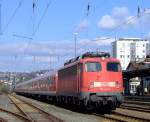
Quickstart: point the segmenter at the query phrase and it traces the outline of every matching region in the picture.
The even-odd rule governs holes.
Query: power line
[[[32,16],[33,22],[33,29],[32,33],[34,33],[35,25],[35,9],[37,6],[37,4],[38,0],[33,0],[32,3],[32,8],[33,12],[32,10],[33,14]]]
[[[139,19],[141,15],[140,12],[141,14],[141,9],[139,4],[137,7],[137,17],[139,20],[138,22],[139,26],[139,33],[142,39],[142,28],[140,19]]]
[[[107,34],[110,34],[118,29],[124,25],[129,24],[129,22],[130,22],[136,19],[137,17],[138,16],[134,16],[129,19],[124,21],[110,31],[103,34],[100,36],[110,36]]]
[[[32,40],[33,38],[22,35],[13,34],[14,37],[27,39]]]
[[[39,29],[40,26],[47,12],[49,7],[52,2],[53,1],[49,0],[49,2],[48,2],[44,11],[39,21],[37,26],[32,35],[33,37]]]
[[[18,5],[9,19],[7,23],[2,31],[2,33],[4,33],[8,27],[10,23],[11,23],[19,9],[24,1],[25,0],[20,0],[19,4]]]
[[[49,0],[49,2],[47,4],[45,9],[39,21],[38,24],[35,30],[34,30],[34,22],[33,22],[33,33],[32,33],[32,36],[28,38],[29,40],[26,47],[24,48],[24,54],[25,54],[25,52],[27,51],[30,45],[30,46],[33,39],[33,36],[36,34],[37,31],[38,31],[38,29],[39,29],[40,25],[42,22],[52,1],[51,0]],[[35,1],[33,0],[32,7],[33,7],[33,16],[35,11],[36,11],[34,10],[36,5],[37,6],[36,4],[38,0]],[[35,60],[35,59],[34,59]],[[34,62],[35,62],[35,61]]]
[[[119,28],[123,26],[123,25],[127,25],[128,24],[132,21],[136,20],[136,19],[140,20],[138,19],[143,16],[145,14],[150,14],[150,11],[148,10],[144,10],[142,13],[139,7],[138,8],[137,15],[136,16],[132,16],[132,17],[124,21],[110,31],[103,34],[100,36],[108,36],[108,34],[110,34],[115,31]]]

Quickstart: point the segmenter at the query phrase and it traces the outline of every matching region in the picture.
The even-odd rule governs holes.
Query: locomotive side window
[[[77,65],[73,65],[73,66],[63,69],[59,71],[58,72],[58,77],[60,78],[64,78],[70,76],[76,76],[77,74]]]
[[[108,63],[107,64],[107,71],[111,71],[116,72],[121,71],[121,67],[119,63],[115,62],[110,62]]]
[[[89,62],[85,64],[85,68],[87,72],[97,72],[101,70],[101,64],[97,62]]]

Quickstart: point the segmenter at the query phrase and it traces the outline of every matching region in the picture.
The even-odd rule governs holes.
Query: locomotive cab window
[[[89,62],[85,64],[85,68],[86,72],[97,72],[101,70],[101,64],[97,62]]]
[[[121,67],[119,63],[115,62],[108,62],[107,65],[107,71],[110,71],[117,72],[121,71]]]

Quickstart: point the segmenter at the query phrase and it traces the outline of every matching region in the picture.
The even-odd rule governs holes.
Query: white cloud
[[[129,9],[126,7],[116,7],[111,11],[113,12],[109,15],[106,15],[102,16],[98,23],[98,27],[102,28],[103,29],[108,29],[106,30],[112,29],[120,25],[121,25],[121,28],[124,29],[128,29],[129,27],[136,26],[138,23],[138,18],[137,20],[136,16],[130,15]]]
[[[33,57],[29,56],[25,56],[27,57],[24,57],[24,61],[25,60],[29,62],[33,61],[32,62],[35,60],[36,63],[51,63],[49,62],[54,63],[58,61],[57,57],[51,56],[37,56]]]
[[[120,24],[128,18],[129,14],[128,8],[126,7],[116,7],[111,11],[113,12],[109,15],[106,15],[102,16],[102,17],[98,23],[98,25],[100,28],[107,29],[112,29],[119,25]]]
[[[2,65],[4,66],[0,68],[1,69],[4,67],[6,70],[6,67],[13,70],[18,69],[23,71],[24,69],[33,70],[40,68],[44,68],[49,67],[51,61],[53,67],[54,66],[62,66],[65,61],[69,59],[74,57],[74,46],[75,46],[73,41],[62,41],[64,40],[60,41],[38,42],[33,42],[28,45],[26,42],[16,42],[11,44],[6,42],[5,43],[1,43],[0,54],[0,65]],[[96,51],[97,49],[101,51],[106,51],[108,52],[110,45],[110,43],[115,39],[104,37],[100,37],[102,38],[99,38],[91,40],[87,39],[83,39],[77,40],[77,55],[83,54],[84,53],[88,51]]]
[[[112,15],[115,17],[120,18],[124,18],[128,16],[129,16],[129,11],[127,7],[115,7],[112,12]]]
[[[104,15],[98,23],[98,26],[104,29],[111,29],[117,26],[117,24],[114,18],[109,15]]]
[[[101,37],[102,38],[97,38],[95,42],[95,44],[99,45],[100,46],[110,46],[112,44],[110,43],[116,40],[113,38]]]
[[[36,56],[41,58],[38,60],[45,61],[49,61],[48,57],[49,59],[50,55],[51,57],[55,57],[62,56],[62,57],[67,56],[73,56],[74,54],[74,42],[72,41],[54,41],[44,42],[40,41],[42,42],[33,42],[30,44],[28,46],[26,42],[16,42],[12,44],[8,43],[1,43],[0,54],[0,56],[9,56],[16,57],[14,56],[20,57],[25,56],[34,58],[32,57]],[[77,40],[77,45],[78,49],[82,48],[84,51],[85,47],[89,48],[94,49],[95,49],[99,47],[100,46],[109,46],[110,44],[114,39],[105,37],[100,37],[102,38],[99,38],[91,40],[87,39],[83,39]]]
[[[80,44],[83,45],[81,44],[86,45],[91,45],[91,48],[93,45],[93,48],[95,44],[95,47],[100,46],[98,47],[103,46],[110,46],[111,42],[115,41],[115,39],[113,38],[104,37],[100,37],[93,40],[89,40],[85,39],[84,40],[80,40]]]

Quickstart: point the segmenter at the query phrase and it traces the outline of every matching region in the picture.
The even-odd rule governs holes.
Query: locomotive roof
[[[88,58],[94,58],[99,57],[99,58],[103,57],[108,58],[110,57],[110,54],[106,52],[87,52],[85,53],[80,56],[73,58],[68,61],[64,63],[64,66],[77,61],[81,59]]]
[[[94,61],[101,61],[104,62],[102,61],[110,62],[110,61],[114,62],[118,62],[120,61],[116,58],[111,57],[109,58],[101,58],[98,57],[94,58],[86,58],[80,61],[83,61],[81,62]]]
[[[73,65],[74,65],[80,61],[82,61],[82,59],[91,58],[95,58],[93,59],[98,58],[103,58],[101,57],[106,58],[110,58],[110,54],[106,52],[87,52],[85,53],[80,56],[73,58],[68,61],[64,63],[64,67],[58,70],[60,70],[64,68],[69,67]]]
[[[24,85],[25,84],[39,80],[45,78],[49,76],[55,75],[57,73],[55,72],[48,72],[44,74],[44,75],[33,78],[29,80],[18,83],[16,86]]]
[[[120,62],[117,58],[109,57],[109,58],[95,57],[96,58],[90,57],[85,57],[87,58],[80,59],[75,62],[69,63],[71,64],[66,65],[63,67],[58,70],[60,70],[70,67],[79,63],[79,62],[84,63],[89,61],[94,62],[100,61],[104,62],[102,61],[111,62]]]

